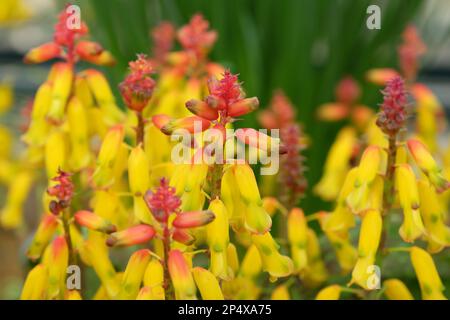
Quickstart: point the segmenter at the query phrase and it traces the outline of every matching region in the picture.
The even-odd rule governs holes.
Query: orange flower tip
[[[246,114],[251,112],[255,110],[259,107],[259,101],[257,97],[250,97],[252,98],[247,98],[240,100],[229,106],[227,111],[227,115],[231,117],[238,117]]]
[[[60,235],[55,238],[52,243],[52,252],[54,257],[58,257],[62,251],[63,249],[67,247],[67,243],[65,237],[62,235]]]
[[[87,56],[82,59],[84,60],[91,63],[102,66],[113,66],[117,63],[115,59],[109,51],[102,51],[100,54],[92,56]]]
[[[83,59],[85,58],[89,58],[93,56],[96,56],[102,53],[104,49],[102,47],[99,43],[91,41],[79,41],[76,46],[75,50],[78,55]]]
[[[160,130],[171,121],[173,120],[172,118],[168,116],[163,114],[159,114],[152,117],[152,123]]]
[[[213,212],[209,210],[202,211],[198,211],[184,212],[177,215],[173,222],[173,226],[177,228],[191,228],[200,227],[208,224],[214,220],[215,216]]]
[[[128,246],[140,244],[147,242],[153,238],[155,234],[154,228],[148,225],[141,224],[143,225],[139,225],[117,232],[111,233],[107,239],[106,244],[111,247],[114,246]]]
[[[320,120],[327,121],[339,121],[345,118],[349,115],[350,109],[348,105],[341,103],[327,103],[322,105],[318,108],[317,115]]]
[[[24,58],[24,62],[29,64],[40,63],[48,61],[48,60],[56,58],[60,56],[62,51],[60,46],[57,44],[53,42],[48,42],[50,43],[47,43],[32,49],[26,54]]]
[[[173,240],[186,245],[192,245],[195,241],[196,240],[194,236],[193,237],[188,231],[183,229],[175,228],[172,235]]]
[[[396,70],[387,68],[382,68],[380,69],[373,69],[369,70],[366,74],[366,79],[370,82],[375,84],[381,86],[385,85],[388,81],[395,77],[399,76],[399,74]]]
[[[204,118],[208,120],[214,120],[218,118],[218,114],[217,110],[207,104],[206,102],[194,99],[191,99],[185,103],[186,108],[191,112],[196,115],[200,117]]]
[[[89,211],[82,210],[75,213],[74,217],[76,222],[81,226],[83,226],[93,230],[104,232],[109,234],[117,231],[117,227],[106,220],[95,214]]]
[[[195,133],[198,128],[202,132],[207,129],[210,125],[210,121],[200,117],[196,116],[193,116],[170,121],[160,128],[161,132],[167,135],[171,135],[175,130],[181,129],[185,130],[190,133]]]
[[[340,102],[348,105],[354,103],[359,97],[361,92],[358,83],[351,76],[347,76],[342,79],[341,79],[336,88],[336,92],[335,92],[337,100]]]

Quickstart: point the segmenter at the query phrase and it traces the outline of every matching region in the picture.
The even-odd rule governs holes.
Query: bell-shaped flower
[[[419,247],[413,246],[410,251],[410,256],[412,264],[419,282],[420,287],[422,295],[422,299],[427,300],[447,300],[443,293],[444,289],[444,286],[441,280],[432,257],[429,253]]]
[[[349,284],[355,283],[365,289],[370,289],[369,278],[371,275],[371,268],[374,264],[376,255],[380,241],[382,228],[382,220],[380,212],[377,210],[368,210],[362,219],[359,237],[358,248],[358,259],[352,273],[352,278]]]
[[[173,286],[175,291],[175,295],[176,299],[187,300],[196,300],[196,286],[190,269],[187,261],[182,252],[178,250],[170,250],[168,258],[168,267]]]
[[[48,268],[42,263],[37,265],[32,269],[29,272],[25,280],[22,290],[20,298],[22,300],[42,300],[46,299],[47,295],[48,285]]]
[[[34,235],[33,239],[29,248],[28,247],[27,256],[28,258],[34,261],[40,258],[45,248],[51,240],[58,226],[58,220],[56,216],[51,214],[45,214],[42,218],[40,223]]]
[[[288,237],[290,245],[291,251],[291,256],[294,264],[294,268],[295,272],[301,272],[307,267],[308,261],[306,249],[307,247],[307,232],[308,228],[306,220],[302,209],[297,208],[293,208],[290,212],[288,216],[287,227]]]
[[[192,268],[192,273],[196,284],[200,292],[201,296],[203,300],[223,300],[224,298],[222,291],[218,282],[214,274],[207,270],[203,268],[199,267]]]
[[[146,270],[151,258],[151,254],[150,250],[146,249],[142,249],[133,253],[129,260],[121,281],[119,294],[117,299],[127,300],[131,300],[136,298],[139,292],[141,283],[144,277]]]
[[[445,219],[445,211],[437,195],[435,190],[429,182],[423,179],[418,181],[418,186],[421,204],[421,212],[426,232],[425,236],[428,242],[428,252],[435,253],[440,251],[444,248],[450,246],[450,228],[444,223]]]
[[[420,204],[419,194],[418,192],[416,178],[412,169],[408,164],[399,164],[395,170],[395,181],[399,202],[403,209],[404,217],[403,223],[400,228],[399,233],[403,240],[407,242],[412,242],[423,234],[425,230],[419,210]]]
[[[229,242],[229,226],[227,209],[221,200],[217,198],[211,201],[209,206],[209,210],[214,213],[215,217],[214,221],[213,221],[206,226],[206,240],[208,244],[210,252],[210,271],[216,276],[222,279],[228,279],[229,277],[228,257],[227,253]]]
[[[330,285],[320,290],[316,296],[315,300],[339,300],[341,292],[341,286],[337,285]]]
[[[439,193],[445,190],[449,187],[449,183],[445,178],[442,173],[442,169],[439,167],[434,159],[423,143],[418,140],[414,139],[409,139],[407,143],[408,148],[415,162],[430,181],[434,186]]]
[[[293,262],[289,257],[281,255],[278,250],[279,250],[279,246],[272,237],[270,233],[266,232],[265,234],[261,235],[252,235],[252,241],[257,248],[261,257],[262,264],[263,270],[269,273],[272,279],[289,276],[293,272],[294,268]]]
[[[384,295],[390,300],[414,300],[414,298],[409,290],[403,282],[398,279],[393,278],[383,281]]]

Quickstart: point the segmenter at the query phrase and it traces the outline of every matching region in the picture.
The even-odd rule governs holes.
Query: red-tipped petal
[[[257,97],[251,97],[253,98],[248,98],[240,100],[238,102],[231,104],[228,108],[227,115],[231,117],[238,117],[244,115],[253,111],[257,109],[259,105],[259,101]]]
[[[192,117],[187,117],[175,120],[170,121],[163,126],[160,130],[167,135],[171,135],[174,131],[179,129],[183,129],[191,133],[197,133],[202,132],[207,129],[211,125],[210,121],[200,117],[196,116],[190,116]]]
[[[188,231],[183,229],[175,228],[175,229],[172,235],[173,240],[174,240],[181,243],[186,245],[190,245],[194,243],[195,239],[195,237],[191,235]]]
[[[155,233],[154,228],[148,225],[138,225],[121,231],[110,234],[110,235],[106,241],[107,246],[129,246],[144,243],[150,240],[154,237]]]
[[[53,42],[50,42],[34,48],[29,51],[24,58],[24,62],[32,64],[33,63],[41,63],[49,60],[55,58],[59,57],[61,53],[61,49],[59,45]]]
[[[217,110],[208,105],[206,102],[194,99],[190,99],[192,100],[187,101],[185,105],[186,105],[186,108],[194,114],[200,117],[204,118],[208,120],[214,120],[218,118],[218,114]]]
[[[173,222],[173,226],[180,228],[193,228],[203,226],[209,223],[214,220],[215,216],[213,212],[208,210],[198,211],[184,212],[177,215]]]
[[[108,221],[97,215],[89,211],[83,210],[75,213],[74,217],[76,222],[81,226],[83,226],[93,230],[99,231],[107,233],[111,233],[116,232],[117,228],[112,224]]]

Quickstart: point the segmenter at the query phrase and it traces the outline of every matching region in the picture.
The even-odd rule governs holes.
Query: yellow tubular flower
[[[348,232],[346,231],[337,232],[324,230],[323,226],[324,226],[331,215],[324,212],[320,212],[319,222],[322,229],[326,235],[334,249],[337,257],[337,259],[342,271],[342,273],[346,274],[352,270],[356,262],[358,254],[356,248],[354,248],[350,241]]]
[[[245,232],[244,221],[244,211],[246,210],[245,205],[240,195],[238,190],[233,172],[229,169],[230,170],[225,170],[224,174],[222,178],[221,189],[221,198],[225,205],[230,219],[230,224],[235,231],[241,231]]]
[[[228,244],[227,253],[227,260],[228,264],[232,271],[234,275],[237,274],[237,273],[239,269],[239,260],[237,252],[236,247],[234,244],[230,243]]]
[[[58,226],[58,221],[57,217],[51,214],[45,214],[42,219],[34,236],[31,244],[27,252],[27,257],[32,260],[36,260],[39,259],[46,246],[47,246],[54,234]]]
[[[90,89],[87,81],[84,77],[77,75],[75,79],[74,89],[74,93],[77,98],[85,108],[91,108],[94,104],[94,98]]]
[[[142,287],[138,294],[136,298],[136,300],[165,300],[165,295],[163,287],[161,286],[151,287],[146,286]]]
[[[427,300],[447,300],[447,298],[443,295],[444,287],[437,270],[431,255],[424,250],[418,247],[413,246],[410,251],[410,255],[411,261],[417,277],[421,290],[422,295],[422,299]]]
[[[307,248],[308,266],[303,274],[300,275],[307,287],[316,287],[325,281],[328,277],[328,272],[322,259],[320,245],[317,236],[314,231],[310,228],[308,228],[307,233]]]
[[[155,224],[143,198],[143,196],[150,187],[150,170],[147,157],[141,146],[137,146],[131,150],[128,160],[128,174],[130,190],[133,195],[134,207],[134,215],[139,221],[150,224]]]
[[[357,171],[354,183],[354,188],[352,192],[348,195],[347,199],[347,203],[354,213],[358,214],[362,212],[365,208],[364,206],[367,201],[369,197],[370,190],[370,186],[375,179],[379,171],[381,162],[382,154],[381,148],[377,146],[368,146],[362,156]]]
[[[258,187],[254,173],[250,166],[246,164],[236,165],[232,168],[241,196],[247,204],[251,204],[262,205],[262,201],[260,196]]]
[[[42,300],[46,299],[47,295],[48,285],[48,268],[43,264],[38,264],[29,272],[27,276],[24,284],[22,290],[20,298],[22,300]]]
[[[42,146],[45,142],[47,138],[48,131],[50,127],[45,117],[51,102],[52,85],[48,82],[44,82],[39,88],[35,96],[33,103],[33,109],[32,109],[30,125],[27,132],[23,135],[22,139],[28,144],[32,146]]]
[[[122,279],[120,293],[119,291],[118,299],[125,300],[131,300],[136,298],[139,292],[140,286],[147,268],[149,262],[151,258],[151,254],[150,250],[146,249],[142,249],[137,251],[133,253],[129,260]]]
[[[189,268],[188,262],[181,251],[177,250],[171,250],[169,253],[168,262],[168,266],[170,275],[175,291],[175,296],[177,300],[196,300],[196,288],[192,274]]]
[[[442,106],[438,99],[428,87],[419,83],[417,83],[412,86],[411,91],[417,103],[416,109],[417,113],[416,120],[418,132],[419,132],[421,137],[432,151],[435,152],[437,147],[437,136],[439,129],[438,117],[443,114]]]
[[[48,283],[48,298],[52,299],[64,296],[66,285],[65,281],[69,255],[67,243],[64,236],[59,236],[54,239],[49,248],[48,257],[45,262],[49,272]]]
[[[67,107],[67,115],[69,127],[69,136],[71,144],[71,154],[69,158],[69,164],[73,171],[79,171],[84,168],[87,167],[91,159],[87,122],[87,116],[85,108],[81,103],[79,99],[72,96]]]
[[[14,94],[13,89],[9,83],[0,83],[0,114],[2,114],[8,111],[13,104],[14,100]]]
[[[439,192],[446,190],[449,186],[448,181],[444,178],[442,174],[442,170],[437,164],[430,153],[425,146],[425,145],[418,140],[411,139],[407,141],[407,145],[410,152],[416,163],[422,171],[428,178],[430,181]]]
[[[412,242],[423,234],[425,230],[422,221],[419,210],[420,202],[415,175],[414,174],[411,168],[408,164],[400,164],[395,170],[395,178],[396,188],[398,192],[398,197],[400,204],[403,208],[404,218],[403,224],[400,228],[399,233],[403,240],[407,242]]]
[[[412,295],[409,290],[403,282],[398,279],[388,279],[383,282],[383,286],[385,289],[384,293],[386,297],[390,300],[414,300],[413,296]]]
[[[206,237],[210,252],[210,271],[216,276],[222,279],[226,279],[230,278],[230,273],[227,260],[227,252],[229,241],[229,233],[228,214],[225,205],[217,198],[210,202],[209,210],[213,212],[215,216],[214,220],[206,226]]]
[[[450,228],[445,225],[445,211],[443,208],[442,204],[439,200],[435,190],[426,180],[419,180],[418,185],[421,203],[421,211],[426,231],[426,236],[428,243],[428,251],[432,253],[436,253],[440,251],[444,248],[450,246]]]
[[[72,86],[73,76],[73,67],[67,63],[59,62],[54,65],[54,73],[52,77],[53,83],[51,99],[51,103],[48,110],[47,115],[48,120],[58,124],[62,122],[64,115],[66,104],[69,97]]]
[[[65,300],[82,300],[82,298],[79,292],[80,291],[74,290],[67,290],[64,297]]]
[[[205,198],[202,192],[202,187],[205,182],[208,171],[208,165],[203,163],[201,164],[192,164],[188,173],[185,184],[184,188],[184,192],[181,198],[182,202],[182,211],[191,211],[202,210]]]
[[[325,200],[330,201],[334,200],[338,195],[350,165],[349,163],[355,146],[357,142],[356,137],[356,133],[354,129],[350,127],[345,127],[340,131],[327,156],[324,169],[324,173],[320,181],[314,188],[314,193],[315,193]]]
[[[14,178],[11,182],[6,199],[6,203],[0,213],[0,223],[3,227],[8,229],[12,229],[16,228],[22,224],[23,218],[23,208],[25,200],[26,200],[34,178],[32,172],[28,171],[20,171]]]
[[[67,145],[66,138],[63,132],[59,130],[54,130],[49,136],[45,146],[45,160],[47,175],[48,178],[51,179],[58,175],[58,169],[66,170],[67,156]]]
[[[341,292],[341,287],[338,285],[330,285],[320,290],[316,296],[315,300],[339,300]]]
[[[102,111],[102,115],[106,124],[109,125],[116,125],[124,120],[124,115],[116,105],[114,96],[110,88],[106,79],[101,72],[93,69],[87,69],[83,73],[94,96],[97,103]]]
[[[307,254],[306,250],[307,244],[307,232],[308,226],[304,214],[302,210],[298,208],[293,208],[289,214],[287,224],[288,237],[291,247],[291,255],[294,265],[295,272],[302,272],[307,266]]]
[[[195,282],[199,290],[203,300],[225,300],[219,284],[216,278],[212,273],[207,270],[200,267],[195,267],[192,271]]]
[[[114,182],[114,167],[118,153],[124,137],[124,127],[121,125],[117,125],[109,130],[109,131],[103,140],[102,146],[101,146],[97,160],[97,167],[92,178],[98,187],[106,187],[110,185]]]
[[[154,258],[152,258],[149,263],[145,271],[144,278],[143,277],[144,286],[151,287],[161,286],[163,284],[164,280],[164,273],[163,266],[160,261]]]
[[[0,159],[8,159],[11,157],[12,135],[10,131],[7,127],[0,125]]]
[[[252,235],[252,241],[255,245],[260,253],[263,269],[269,273],[272,279],[289,276],[293,272],[294,268],[293,262],[289,257],[281,255],[278,251],[279,247],[268,231],[264,235]]]
[[[358,248],[358,259],[352,273],[352,277],[350,284],[355,283],[365,289],[370,289],[368,283],[368,279],[371,274],[370,271],[370,266],[374,265],[375,261],[375,257],[377,252],[380,240],[382,228],[382,219],[379,211],[375,210],[368,210],[365,214],[362,220],[359,237]]]
[[[269,299],[274,300],[290,300],[290,296],[288,287],[284,284],[282,284],[278,286],[272,291],[271,298]]]
[[[346,231],[350,228],[355,227],[355,220],[354,215],[348,208],[346,203],[346,199],[353,188],[358,170],[358,168],[352,168],[348,173],[345,179],[341,189],[337,200],[336,207],[330,215],[324,224],[323,229],[328,231]]]
[[[247,250],[246,254],[241,264],[239,272],[239,276],[246,278],[253,279],[259,275],[262,269],[262,263],[261,256],[258,249],[255,245],[251,245]]]
[[[115,270],[109,258],[107,248],[103,245],[90,239],[86,241],[85,246],[86,251],[88,254],[94,270],[100,279],[108,295],[111,299],[116,297],[118,293],[120,288],[117,279]]]

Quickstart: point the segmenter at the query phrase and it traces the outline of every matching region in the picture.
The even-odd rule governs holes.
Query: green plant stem
[[[76,254],[74,250],[70,233],[70,213],[68,209],[64,209],[62,213],[62,218],[64,233],[68,248],[69,254],[69,264],[72,265],[76,265],[77,263],[77,259]]]
[[[164,276],[164,284],[165,296],[167,300],[174,300],[174,296],[173,285],[170,276],[168,265],[168,259],[170,248],[170,231],[167,224],[164,224],[163,235],[164,258],[163,260]]]

